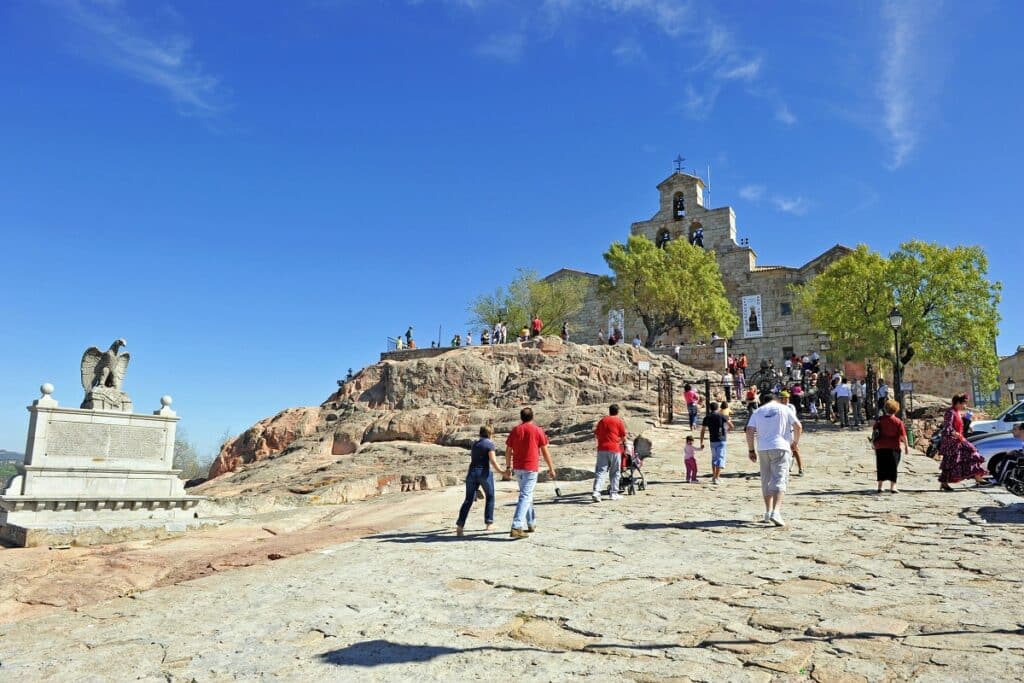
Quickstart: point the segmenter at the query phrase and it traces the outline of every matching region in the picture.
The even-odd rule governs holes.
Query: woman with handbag
[[[967,397],[964,393],[952,397],[952,405],[946,412],[942,429],[942,435],[938,450],[942,457],[939,476],[940,490],[953,491],[949,484],[959,482],[972,477],[978,485],[983,485],[986,471],[983,465],[985,460],[965,437],[961,413],[967,408]]]
[[[883,407],[883,415],[876,420],[872,433],[872,440],[876,458],[877,486],[877,493],[882,493],[884,481],[889,481],[891,493],[898,493],[897,483],[898,469],[901,457],[901,444],[903,454],[909,454],[909,445],[905,425],[896,415],[899,409],[899,404],[893,400],[887,400]]]

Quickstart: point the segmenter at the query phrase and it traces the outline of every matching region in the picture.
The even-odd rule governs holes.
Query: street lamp
[[[903,323],[903,317],[899,310],[894,306],[888,317],[888,321],[894,332],[894,388],[896,399],[899,405],[899,416],[902,420],[904,416],[903,405],[903,397],[901,385],[900,351],[899,334],[899,330]]]
[[[1015,398],[1014,392],[1016,387],[1016,385],[1012,377],[1008,377],[1006,381],[1005,385],[1009,394],[1010,401],[1013,402]]]

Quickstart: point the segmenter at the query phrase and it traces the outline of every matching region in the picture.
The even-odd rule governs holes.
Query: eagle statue
[[[130,360],[130,353],[119,353],[120,349],[127,344],[124,339],[116,339],[106,352],[102,352],[96,347],[91,347],[84,352],[81,363],[81,375],[83,388],[87,393],[97,388],[111,388],[119,392]]]

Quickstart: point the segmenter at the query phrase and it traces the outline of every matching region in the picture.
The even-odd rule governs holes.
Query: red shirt
[[[537,332],[540,332],[542,328],[542,321],[538,318],[534,318],[532,321],[532,329]]]
[[[901,447],[901,437],[905,435],[905,427],[902,421],[898,418],[892,415],[884,415],[879,420],[879,431],[880,435],[878,439],[874,444],[875,449],[892,449],[899,450]]]
[[[691,389],[691,390],[684,392],[684,398],[687,405],[699,403],[700,397],[697,391]]]
[[[548,439],[543,430],[531,421],[519,424],[509,434],[506,440],[506,446],[513,450],[513,469],[536,472],[539,468],[539,447],[548,445]]]
[[[624,422],[620,417],[608,415],[602,418],[597,424],[594,431],[597,439],[597,451],[606,451],[618,453],[622,453],[622,442],[626,437],[627,431]]]

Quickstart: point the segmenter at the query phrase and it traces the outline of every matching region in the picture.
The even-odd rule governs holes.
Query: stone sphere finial
[[[172,404],[173,400],[170,395],[163,395],[160,399],[161,405],[166,408]]]
[[[48,382],[41,385],[40,388],[41,393],[45,396],[49,396],[53,393],[55,389],[53,384]]]

